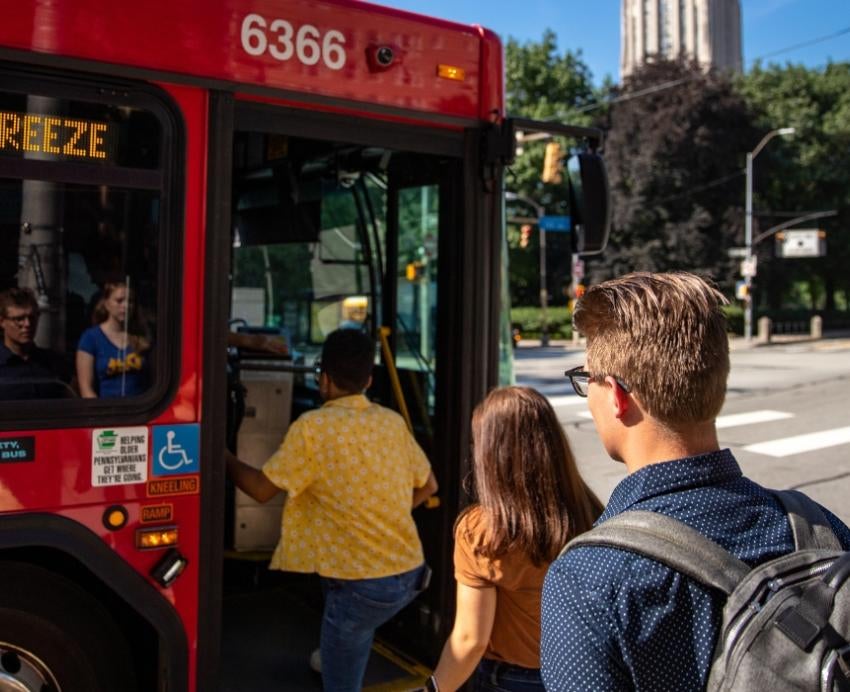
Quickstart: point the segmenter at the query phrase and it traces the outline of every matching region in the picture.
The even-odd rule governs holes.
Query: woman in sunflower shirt
[[[148,371],[147,354],[150,344],[143,336],[131,332],[129,316],[130,293],[126,282],[109,281],[104,284],[101,298],[94,312],[95,325],[84,332],[79,340],[76,356],[77,378],[81,395],[85,398],[111,398],[135,396],[144,392],[148,385]]]

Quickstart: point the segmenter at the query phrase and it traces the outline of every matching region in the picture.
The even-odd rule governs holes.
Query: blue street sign
[[[566,215],[549,215],[540,217],[538,222],[539,228],[547,232],[569,232],[571,229],[571,217]]]

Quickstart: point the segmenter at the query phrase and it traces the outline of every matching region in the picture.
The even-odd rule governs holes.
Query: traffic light
[[[521,226],[520,233],[520,239],[519,246],[522,248],[527,248],[530,242],[532,230],[532,226],[529,224],[525,224]]]
[[[411,282],[419,280],[424,277],[425,269],[425,263],[418,261],[407,263],[405,270],[405,278]]]
[[[559,143],[553,141],[546,144],[543,170],[541,180],[546,183],[553,183],[558,184],[562,182],[562,177],[564,153]]]

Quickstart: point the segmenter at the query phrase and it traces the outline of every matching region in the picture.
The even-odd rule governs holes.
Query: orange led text
[[[93,160],[103,160],[107,158],[109,142],[112,134],[111,127],[108,123],[36,114],[23,114],[0,111],[0,152],[34,152]]]

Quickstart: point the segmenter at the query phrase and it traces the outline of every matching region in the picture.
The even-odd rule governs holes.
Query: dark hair
[[[603,506],[581,478],[565,434],[550,403],[536,390],[524,387],[506,387],[492,391],[474,410],[472,422],[474,484],[485,534],[476,552],[489,559],[496,559],[510,551],[520,550],[537,566],[551,562],[570,539],[590,529],[602,511]]]
[[[321,368],[331,379],[338,388],[351,393],[363,391],[366,387],[373,370],[375,354],[375,344],[371,337],[358,329],[340,329],[329,334],[323,345],[321,360]]]
[[[34,311],[38,309],[38,303],[35,293],[29,287],[13,287],[0,292],[0,316],[6,317],[8,308],[14,306],[20,308],[32,308]]]

